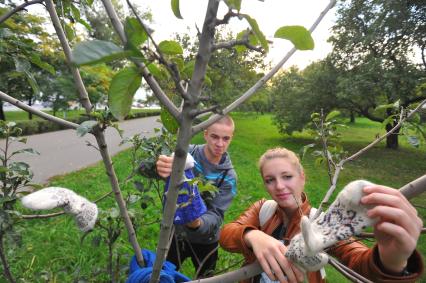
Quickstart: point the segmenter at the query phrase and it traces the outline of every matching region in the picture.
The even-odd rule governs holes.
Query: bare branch
[[[200,115],[211,112],[216,113],[220,112],[219,110],[218,112],[219,105],[216,105],[205,109],[199,110],[195,109],[191,111],[190,110],[190,115],[194,118]]]
[[[229,9],[227,13],[227,14],[224,15],[223,19],[219,20],[218,18],[216,21],[216,26],[227,24],[228,24],[230,19],[233,17],[237,17],[240,15],[232,11],[232,9]]]
[[[46,113],[29,106],[22,102],[17,99],[14,98],[1,91],[0,92],[0,99],[10,103],[25,111],[29,112],[38,116],[42,118],[53,122],[62,126],[67,127],[65,128],[75,129],[79,127],[79,125]]]
[[[172,102],[167,96],[161,88],[158,83],[149,71],[146,66],[143,62],[134,61],[134,64],[138,67],[142,74],[145,80],[157,98],[160,102],[171,114],[175,118],[179,121],[180,117],[179,118],[180,113],[176,106]],[[127,39],[122,25],[118,17],[110,0],[101,0],[104,6],[113,26],[115,30],[119,36],[123,44],[126,45]]]
[[[358,235],[356,235],[356,237],[361,238],[375,238],[375,237],[374,233],[373,233],[364,232]],[[421,230],[421,234],[426,234],[426,228],[422,228]]]
[[[177,65],[173,63],[169,63],[165,58],[154,39],[150,30],[149,29],[138,15],[136,10],[129,0],[127,0],[127,4],[129,5],[137,19],[147,34],[155,48],[157,52],[159,57],[158,59],[169,71],[175,83],[176,88],[183,98],[188,98],[185,90],[182,86],[181,84],[181,80],[179,72],[176,66]]]
[[[249,49],[259,52],[263,54],[265,53],[263,49],[259,47],[256,47],[250,44],[249,44],[248,40],[244,39],[240,39],[242,40],[232,40],[225,42],[218,43],[212,46],[213,51],[215,51],[219,49],[231,49],[235,46],[240,45],[242,45],[248,48]]]
[[[35,0],[31,1],[26,1],[22,4],[9,11],[4,14],[0,16],[0,24],[1,24],[16,13],[20,11],[25,9],[28,6],[35,4],[40,4],[44,1],[42,0]]]
[[[66,214],[65,213],[64,211],[61,211],[59,212],[47,214],[31,215],[22,215],[21,217],[24,219],[43,219],[50,218],[62,215]]]
[[[92,110],[92,106],[88,96],[88,94],[83,82],[80,74],[77,68],[71,64],[71,49],[68,43],[68,41],[64,32],[61,25],[60,20],[57,14],[52,0],[45,0],[46,8],[48,11],[53,25],[64,52],[66,61],[71,71],[73,78],[75,84],[80,97],[80,101],[85,109],[88,115]]]
[[[389,136],[402,126],[402,124],[422,108],[426,103],[426,98],[413,110],[405,117],[403,117],[402,112],[399,122],[389,131],[385,134],[378,138],[374,141],[351,156],[347,158],[340,161],[336,166],[336,168],[331,186],[320,204],[317,212],[314,218],[318,217],[321,212],[323,204],[328,202],[336,187],[337,181],[340,171],[343,167],[346,162],[354,160],[377,144],[384,139]]]
[[[357,273],[351,269],[342,264],[341,263],[330,256],[329,257],[329,264],[331,265],[338,271],[347,278],[351,280],[352,282],[367,283],[373,283],[373,282],[365,278]]]
[[[114,168],[108,150],[103,131],[99,126],[95,126],[92,132],[95,137],[99,147],[102,158],[114,195],[116,201],[120,211],[120,214],[124,221],[128,234],[129,240],[134,250],[139,265],[143,266],[144,262],[139,244],[138,245],[136,234],[125,204]],[[46,7],[50,15],[51,19],[64,51],[67,62],[73,74],[74,81],[77,86],[83,106],[85,107],[87,113],[90,113],[92,108],[88,95],[83,83],[78,69],[71,64],[71,50],[64,32],[62,28],[52,0],[46,0]]]
[[[426,175],[423,175],[417,179],[405,185],[398,190],[408,199],[410,199],[423,193],[426,191]]]
[[[176,203],[178,195],[179,185],[181,179],[183,175],[184,163],[185,163],[189,144],[192,136],[192,127],[193,119],[190,114],[191,109],[195,108],[201,91],[202,85],[206,72],[208,62],[211,56],[211,49],[215,31],[215,22],[218,10],[219,1],[215,0],[209,0],[199,45],[199,49],[196,57],[193,75],[189,84],[188,89],[189,99],[185,101],[182,111],[180,127],[178,135],[176,148],[172,168],[172,173],[170,177],[170,184],[167,196],[167,200],[164,208],[163,217],[159,238],[157,245],[157,254],[152,273],[150,283],[158,282],[161,270],[169,248],[169,240],[172,232],[173,220],[176,209]]]
[[[219,282],[224,283],[231,283],[240,281],[246,279],[251,278],[259,274],[263,271],[260,265],[256,260],[255,262],[245,266],[237,270],[233,271],[223,274],[208,278],[190,281],[187,283],[194,283],[198,282],[201,283],[215,283]]]
[[[263,77],[241,96],[233,102],[223,110],[223,114],[227,114],[232,111],[237,107],[254,95],[257,90],[261,87],[278,72],[283,65],[287,62],[296,51],[296,48],[293,47],[278,64],[274,67]],[[204,121],[193,127],[193,135],[205,129],[212,124],[220,119],[222,115],[213,115],[205,121]],[[325,9],[321,13],[309,30],[312,33],[330,9],[334,7],[336,0],[331,0]]]

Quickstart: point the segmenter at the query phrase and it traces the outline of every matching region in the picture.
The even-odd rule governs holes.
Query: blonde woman
[[[277,148],[266,151],[259,160],[259,168],[265,187],[272,199],[277,202],[278,207],[274,214],[261,228],[258,216],[265,199],[259,200],[250,207],[234,221],[224,226],[220,236],[220,245],[227,251],[240,253],[244,255],[246,264],[258,260],[268,278],[282,282],[304,282],[304,274],[284,256],[289,242],[300,230],[301,214],[309,215],[311,207],[304,191],[305,179],[305,173],[296,154],[284,148]],[[422,225],[422,221],[417,215],[417,211],[398,191],[388,187],[377,185],[373,185],[363,188],[364,195],[360,203],[372,205],[373,208],[368,211],[367,216],[380,219],[374,228],[377,243],[372,249],[358,242],[353,242],[349,244],[338,243],[328,252],[347,266],[360,273],[374,282],[414,282],[421,274],[423,270],[423,263],[420,255],[415,249]],[[325,282],[319,271],[317,272],[308,272],[306,279],[310,282]],[[259,282],[261,277],[257,277],[242,282]]]

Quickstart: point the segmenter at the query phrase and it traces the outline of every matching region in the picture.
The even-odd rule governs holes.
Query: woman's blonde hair
[[[294,152],[287,149],[285,148],[279,147],[277,148],[273,148],[268,150],[259,158],[258,167],[261,174],[263,177],[263,168],[265,163],[270,160],[277,158],[282,158],[286,159],[293,165],[294,165],[298,172],[301,174],[303,173],[303,168],[298,157]]]

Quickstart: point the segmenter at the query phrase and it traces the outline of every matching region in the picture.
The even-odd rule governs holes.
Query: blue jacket
[[[188,152],[191,154],[197,163],[193,169],[196,176],[201,174],[209,181],[219,188],[218,192],[211,197],[204,196],[203,199],[207,207],[207,212],[201,216],[202,223],[201,226],[196,229],[192,229],[182,225],[176,225],[176,233],[184,236],[189,242],[203,244],[208,244],[218,242],[220,229],[224,219],[224,213],[229,207],[236,193],[236,181],[237,177],[228,153],[223,154],[220,164],[213,164],[208,161],[204,153],[204,145],[190,145]]]

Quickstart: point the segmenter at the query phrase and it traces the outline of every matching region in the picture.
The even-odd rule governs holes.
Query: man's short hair
[[[235,127],[233,119],[228,115],[224,115],[224,116],[219,119],[219,120],[212,124],[224,124],[230,126],[234,129]]]

